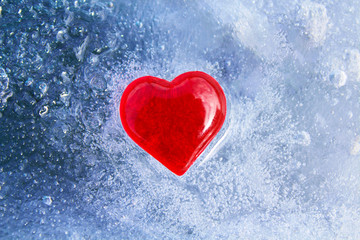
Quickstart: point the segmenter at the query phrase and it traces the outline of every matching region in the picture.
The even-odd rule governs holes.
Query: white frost
[[[304,1],[301,5],[300,9],[298,13],[298,19],[301,25],[304,29],[304,34],[308,36],[312,43],[316,46],[323,44],[325,40],[328,27],[329,19],[327,15],[327,11],[324,5],[317,3],[309,1]]]

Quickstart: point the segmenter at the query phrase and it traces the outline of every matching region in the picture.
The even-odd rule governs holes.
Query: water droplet
[[[67,72],[65,72],[65,71],[61,73],[61,77],[64,82],[66,82],[70,81],[70,79]]]
[[[51,47],[49,43],[47,43],[46,46],[45,51],[46,53],[50,53],[51,51]]]
[[[143,27],[143,23],[139,21],[137,21],[136,24],[139,28],[142,28]]]
[[[41,117],[45,116],[48,112],[48,108],[49,110],[48,106],[44,105],[46,106],[42,106],[40,110],[39,109],[39,114]]]
[[[51,206],[53,201],[51,196],[44,196],[43,199],[43,203],[49,206]]]
[[[33,84],[34,80],[33,78],[28,78],[26,82],[25,81],[25,86],[29,86]]]
[[[65,98],[69,96],[70,94],[68,90],[66,89],[64,89],[60,95],[61,98]]]
[[[90,63],[94,64],[98,62],[99,60],[99,56],[95,55],[96,54],[91,54],[90,59]]]
[[[9,98],[13,96],[13,92],[10,90],[3,92],[0,93],[0,109],[4,109],[5,108],[7,104],[6,105],[8,98]]]
[[[42,96],[45,95],[46,91],[47,93],[48,88],[47,84],[43,82],[40,82],[38,87],[40,92]]]

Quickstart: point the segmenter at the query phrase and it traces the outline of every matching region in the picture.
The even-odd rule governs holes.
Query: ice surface
[[[0,238],[7,239],[360,239],[360,3],[356,1],[235,1],[231,0],[169,1],[136,1],[2,0],[0,6]],[[175,176],[133,143],[121,127],[118,110],[121,93],[130,81],[144,75],[151,75],[171,80],[182,72],[194,70],[206,71],[220,82],[227,96],[229,110],[224,127],[217,138],[183,177]]]

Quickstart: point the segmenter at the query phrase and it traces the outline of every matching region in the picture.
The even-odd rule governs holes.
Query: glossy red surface
[[[171,82],[151,76],[147,76],[136,79],[126,88],[122,96],[120,104],[120,115],[122,124],[125,130],[132,140],[171,171],[178,175],[183,175],[204,150],[219,131],[224,123],[226,112],[226,101],[224,93],[222,89],[215,79],[205,73],[196,71],[194,72],[188,72],[178,76]]]

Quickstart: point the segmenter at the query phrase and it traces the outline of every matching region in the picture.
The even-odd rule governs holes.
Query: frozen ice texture
[[[298,12],[298,20],[303,29],[303,33],[316,45],[322,44],[325,40],[328,27],[329,19],[327,15],[327,11],[325,6],[321,4],[315,2],[309,1],[305,1],[301,3],[300,9]]]
[[[360,239],[360,1],[352,1],[250,1],[246,0],[154,1],[94,1],[6,0],[0,3],[0,238],[11,239]],[[220,134],[183,177],[177,177],[133,143],[125,133],[119,119],[118,107],[122,91],[134,79],[147,74],[170,80],[185,71],[203,71],[213,76],[223,86],[228,102],[228,113],[225,125]]]

